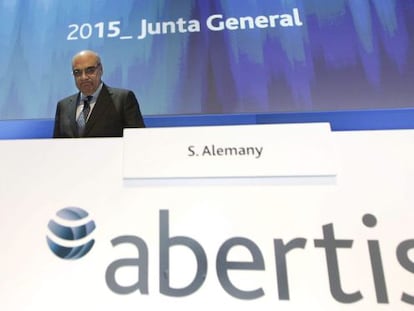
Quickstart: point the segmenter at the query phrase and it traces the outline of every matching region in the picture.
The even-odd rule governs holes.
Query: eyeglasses
[[[83,73],[84,72],[86,76],[94,75],[101,64],[99,63],[95,66],[91,66],[84,69],[74,69],[72,72],[73,76],[77,77],[81,77]]]

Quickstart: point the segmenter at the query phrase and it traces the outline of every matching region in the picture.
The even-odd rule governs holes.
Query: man
[[[53,138],[60,138],[87,137],[122,137],[124,128],[134,128],[145,127],[137,99],[132,91],[123,89],[109,87],[102,82],[103,68],[99,55],[95,51],[86,50],[78,53],[72,58],[72,72],[79,92],[59,101],[57,105]]]

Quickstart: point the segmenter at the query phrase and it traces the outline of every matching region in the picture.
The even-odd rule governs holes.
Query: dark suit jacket
[[[122,137],[124,128],[137,128],[145,126],[140,110],[138,102],[133,92],[129,90],[108,87],[104,84],[93,108],[85,127],[84,133],[82,137]],[[79,137],[77,128],[76,117],[76,110],[80,95],[80,92],[66,98],[58,102],[55,119],[54,132],[53,138],[68,138]]]

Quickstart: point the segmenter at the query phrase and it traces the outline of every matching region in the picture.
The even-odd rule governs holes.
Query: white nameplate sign
[[[326,123],[309,123],[307,124],[281,124],[259,125],[220,126],[130,129],[124,130],[124,156],[123,177],[127,179],[196,178],[285,177],[336,176],[335,158],[333,150],[330,126]]]

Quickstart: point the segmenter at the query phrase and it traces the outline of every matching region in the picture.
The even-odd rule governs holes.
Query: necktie
[[[93,97],[92,96],[88,96],[83,100],[84,104],[83,109],[77,121],[78,127],[78,132],[79,136],[82,136],[84,131],[87,120],[90,110],[90,102]]]

